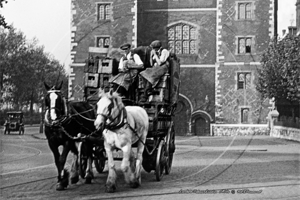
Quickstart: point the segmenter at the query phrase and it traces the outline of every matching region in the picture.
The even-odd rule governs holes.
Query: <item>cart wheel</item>
[[[159,181],[160,181],[163,175],[163,171],[165,166],[165,144],[164,140],[161,140],[158,147],[157,151],[156,164],[155,175],[156,173],[156,180]]]
[[[173,156],[175,149],[175,134],[173,122],[172,122],[168,131],[167,137],[166,140],[166,157],[167,155],[166,161],[165,172],[167,175],[170,174],[172,166]]]
[[[106,157],[106,153],[104,149],[105,148],[98,147],[94,147],[96,148],[95,150],[95,154],[94,161],[95,167],[98,173],[102,173],[104,169],[105,165]]]
[[[87,160],[86,149],[84,145],[83,146],[81,142],[79,145],[80,145],[79,150],[80,148],[79,163],[79,172],[80,176],[84,179],[85,178],[85,174],[87,167]]]

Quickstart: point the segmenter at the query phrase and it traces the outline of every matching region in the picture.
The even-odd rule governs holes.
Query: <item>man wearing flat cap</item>
[[[128,95],[128,91],[133,82],[135,81],[139,70],[144,68],[143,63],[138,54],[135,54],[131,52],[131,44],[126,43],[122,45],[121,44],[120,48],[124,53],[123,57],[120,60],[119,64],[118,69],[120,73],[110,78],[109,82],[114,84],[114,90],[118,92],[122,97],[126,97]]]
[[[166,60],[169,58],[170,53],[167,49],[163,49],[161,41],[157,40],[154,40],[150,45],[151,49],[152,47],[150,58],[150,63],[152,67],[145,70],[140,73],[140,74],[143,78],[147,80],[146,82],[146,86],[140,100],[141,102],[145,102],[151,92],[152,88],[156,86],[160,79],[164,74],[168,72],[169,64],[170,63]]]

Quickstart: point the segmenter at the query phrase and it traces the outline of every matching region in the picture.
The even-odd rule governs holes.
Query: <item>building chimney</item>
[[[295,26],[289,26],[288,29],[290,37],[291,36],[295,36],[297,32],[297,27]]]
[[[282,31],[282,35],[283,37],[286,33],[286,29],[283,29]]]

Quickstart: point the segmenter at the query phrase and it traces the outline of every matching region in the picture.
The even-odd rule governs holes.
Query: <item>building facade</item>
[[[297,0],[296,5],[296,19],[297,33],[299,36],[300,32],[300,0]]]
[[[84,70],[85,60],[88,56],[88,47],[98,47],[107,48],[111,52],[125,42],[130,42],[134,47],[148,45],[154,40],[158,39],[162,41],[164,47],[175,53],[180,58],[181,68],[180,80],[181,78],[180,96],[176,112],[175,121],[176,134],[183,135],[189,134],[198,135],[209,135],[211,123],[242,124],[266,123],[269,101],[261,99],[255,88],[256,74],[256,69],[260,62],[260,56],[277,31],[276,20],[276,0],[143,0],[72,0],[71,57],[72,57],[71,70],[69,81],[69,98],[75,100],[83,100]]]

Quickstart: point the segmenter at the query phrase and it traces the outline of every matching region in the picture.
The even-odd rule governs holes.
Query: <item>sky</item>
[[[39,41],[39,45],[45,47],[45,51],[49,53],[66,66],[66,70],[69,71],[70,59],[70,40],[71,34],[70,30],[71,24],[71,0],[8,0],[8,3],[4,5],[0,12],[5,17],[8,24],[13,24],[16,29],[23,32],[28,40],[35,38]],[[278,11],[278,34],[282,36],[282,29],[287,29],[288,26],[296,24],[296,0],[279,0]]]
[[[45,52],[47,52],[54,56],[55,59],[59,60],[62,65],[63,63],[68,71],[70,60],[70,50],[71,34],[70,30],[71,24],[71,0],[8,0],[8,3],[4,5],[0,12],[6,19],[6,22],[13,25],[17,30],[19,30],[25,34],[27,40],[31,40],[35,37],[39,41],[38,46],[45,46]]]

